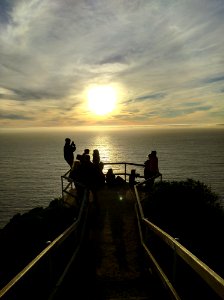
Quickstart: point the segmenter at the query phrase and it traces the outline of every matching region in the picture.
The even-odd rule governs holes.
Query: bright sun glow
[[[88,101],[89,107],[91,111],[98,115],[104,115],[109,113],[113,111],[115,107],[116,101],[116,93],[114,88],[110,86],[96,86],[92,88],[91,88],[88,93]]]

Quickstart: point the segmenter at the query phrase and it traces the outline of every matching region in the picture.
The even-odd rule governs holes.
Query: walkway
[[[108,300],[134,299],[138,300],[155,299],[165,300],[169,299],[159,282],[148,272],[146,267],[143,262],[143,253],[141,252],[139,240],[135,210],[135,201],[133,191],[130,190],[128,184],[113,188],[105,186],[98,194],[97,208],[95,202],[91,202],[89,220],[89,236],[86,242],[80,264],[80,271],[79,275],[71,275],[70,278],[73,278],[66,287],[66,292],[70,295],[66,297],[63,291],[63,299],[88,300],[86,299]],[[76,290],[75,296],[74,289]]]

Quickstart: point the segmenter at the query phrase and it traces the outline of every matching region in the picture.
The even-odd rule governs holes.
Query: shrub
[[[148,199],[144,200],[143,207],[145,216],[172,236],[179,238],[180,242],[193,253],[206,263],[222,276],[224,275],[224,259],[223,255],[224,251],[221,241],[223,237],[224,219],[224,212],[218,204],[218,195],[212,192],[210,188],[203,183],[188,178],[186,181],[174,181],[170,182],[166,181],[155,183],[153,189],[149,195]]]

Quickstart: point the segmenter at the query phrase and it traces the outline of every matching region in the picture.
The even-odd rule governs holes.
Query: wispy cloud
[[[178,1],[172,0],[154,0],[150,1],[140,0],[109,1],[95,0],[76,1],[68,0],[51,0],[47,1],[35,0],[1,0],[0,5],[0,94],[1,108],[0,123],[4,126],[14,127],[35,126],[46,124],[46,126],[65,126],[68,121],[74,125],[86,125],[90,123],[113,124],[157,124],[180,123],[179,115],[182,119],[182,123],[222,123],[223,113],[223,94],[224,42],[223,38],[224,26],[224,2],[219,0]],[[118,90],[118,105],[114,114],[103,119],[98,120],[89,114],[86,103],[86,89],[93,84],[113,84]]]
[[[32,120],[32,118],[30,117],[26,117],[22,115],[10,114],[7,115],[6,113],[5,115],[0,113],[0,118],[4,119],[13,120]]]
[[[224,81],[224,75],[222,75],[220,76],[214,77],[205,79],[204,82],[207,83],[214,83],[222,81]]]

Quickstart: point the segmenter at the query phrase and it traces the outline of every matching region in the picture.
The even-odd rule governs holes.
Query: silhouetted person
[[[69,177],[73,180],[77,193],[79,203],[82,199],[84,195],[84,188],[82,184],[79,184],[82,182],[81,171],[81,161],[77,159],[74,162],[70,172]]]
[[[145,180],[148,180],[147,185],[149,187],[151,187],[152,186],[157,175],[159,175],[158,161],[157,152],[155,151],[150,151],[152,152],[148,155],[148,159],[149,160],[145,161],[144,176]]]
[[[76,145],[75,145],[73,140],[71,144],[71,140],[70,138],[66,138],[65,140],[64,151],[64,157],[65,161],[69,164],[70,168],[72,168],[74,160],[74,152],[76,149]]]
[[[144,168],[144,177],[146,181],[149,177],[150,179],[150,162],[151,154],[148,154],[148,158],[144,163],[145,167]]]
[[[108,170],[106,174],[106,182],[109,187],[113,187],[116,183],[115,174],[113,173],[113,169],[112,168],[108,169]]]
[[[81,154],[81,159],[79,160],[83,160],[85,155],[89,155],[90,150],[88,149],[84,149],[84,151],[82,155]]]
[[[102,168],[101,170],[98,164],[97,166],[90,160],[90,156],[89,154],[85,154],[81,162],[81,169],[80,167],[81,173],[81,181],[84,185],[88,187],[91,192],[92,192],[93,200],[94,201],[96,206],[97,206],[98,192],[99,188],[105,183],[104,173],[103,175]]]
[[[98,149],[94,149],[93,152],[93,158],[92,162],[96,165],[98,165],[100,162],[100,157],[99,150]]]
[[[152,176],[157,176],[159,173],[158,161],[157,152],[155,151],[151,151],[150,164],[150,172]]]
[[[90,155],[88,154],[84,154],[86,155],[82,156],[80,168],[80,179],[81,183],[82,183],[90,189],[93,184],[93,164],[90,159]]]
[[[69,177],[75,181],[79,182],[80,180],[80,175],[81,161],[77,159],[74,162],[72,167],[70,173]]]
[[[133,170],[132,168],[131,173],[129,177],[129,186],[132,187],[138,182],[136,182],[136,178],[138,175],[137,176],[136,171],[134,168]]]

